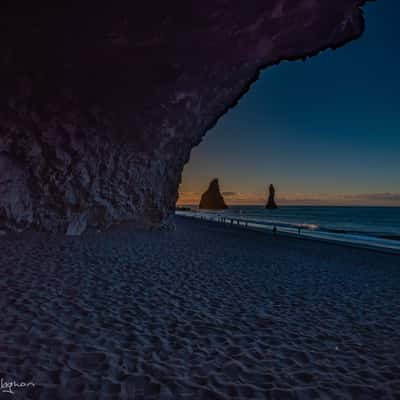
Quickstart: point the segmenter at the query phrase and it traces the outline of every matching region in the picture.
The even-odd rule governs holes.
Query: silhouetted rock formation
[[[225,203],[224,199],[220,191],[218,179],[213,179],[210,183],[207,191],[203,193],[199,206],[200,209],[204,209],[217,210],[226,209],[229,207]]]
[[[257,77],[260,69],[286,59],[304,58],[328,47],[335,48],[360,35],[364,25],[360,7],[362,0],[309,1],[289,0],[255,0],[247,2],[213,0],[187,1],[170,0],[155,2],[75,2],[65,7],[40,5],[35,2],[3,2],[0,8],[0,88],[0,225],[10,229],[33,227],[45,230],[77,233],[86,227],[106,227],[115,222],[129,220],[152,228],[168,223],[174,209],[183,166],[188,161],[191,149],[200,142],[205,133],[229,107],[233,106]]]
[[[277,209],[278,207],[275,201],[275,189],[272,183],[269,187],[269,194],[268,201],[265,207],[265,208],[270,209]]]

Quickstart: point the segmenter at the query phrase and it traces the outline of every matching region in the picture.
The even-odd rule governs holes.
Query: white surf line
[[[363,248],[394,254],[400,254],[400,241],[350,234],[347,234],[319,231],[303,228],[302,227],[299,235],[297,228],[292,228],[276,225],[278,235],[283,233],[286,236],[302,239],[306,239],[339,244],[352,247]],[[224,214],[183,211],[176,211],[175,214],[181,216],[209,221],[219,223],[226,225],[234,225],[243,227],[250,230],[273,232],[274,225],[257,223],[247,219],[228,217]]]

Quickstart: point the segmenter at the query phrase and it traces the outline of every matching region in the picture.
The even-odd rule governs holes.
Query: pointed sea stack
[[[204,209],[217,210],[226,209],[229,207],[225,203],[224,199],[220,191],[218,179],[214,178],[210,183],[207,191],[203,193],[199,206],[200,209]]]
[[[277,209],[278,207],[275,201],[275,189],[272,183],[269,187],[269,196],[268,201],[265,207],[265,208],[270,209]]]

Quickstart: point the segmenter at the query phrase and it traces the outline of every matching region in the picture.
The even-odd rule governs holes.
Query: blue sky
[[[274,182],[283,201],[296,202],[303,198],[337,199],[333,202],[354,203],[368,203],[368,193],[375,202],[387,203],[383,194],[388,193],[389,205],[400,204],[400,200],[392,194],[400,193],[400,75],[400,31],[396,19],[400,12],[400,4],[394,0],[380,0],[364,7],[366,18],[366,31],[362,38],[334,51],[327,51],[306,61],[286,62],[263,71],[260,78],[234,109],[230,110],[206,136],[202,143],[192,151],[191,159],[185,168],[181,188],[182,197],[195,197],[208,186],[209,179],[218,176],[223,190],[240,194],[242,201],[262,195],[268,183]]]

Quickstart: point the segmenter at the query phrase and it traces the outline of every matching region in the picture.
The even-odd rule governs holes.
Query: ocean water
[[[197,213],[208,215],[219,215],[228,218],[232,218],[280,227],[291,228],[296,231],[300,226],[303,231],[319,231],[336,233],[378,237],[392,239],[400,239],[400,207],[376,207],[346,206],[282,206],[276,210],[268,210],[261,206],[231,206],[229,209],[217,212],[209,211],[197,210]]]

